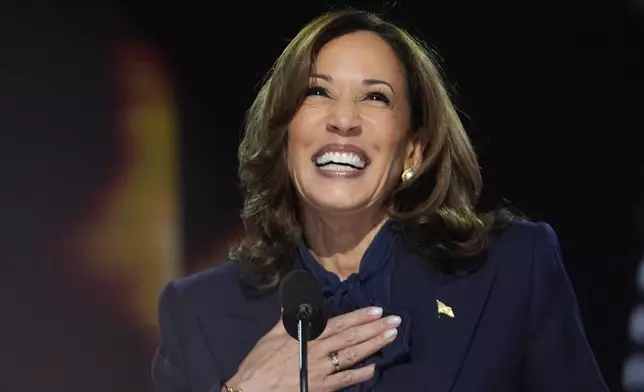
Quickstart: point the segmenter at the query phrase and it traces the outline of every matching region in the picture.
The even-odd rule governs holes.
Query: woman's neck
[[[313,212],[303,212],[303,229],[309,250],[320,264],[328,271],[336,274],[341,280],[345,280],[350,275],[358,272],[364,254],[378,232],[388,219],[386,215],[382,213],[368,215],[362,214],[354,216],[326,216]]]

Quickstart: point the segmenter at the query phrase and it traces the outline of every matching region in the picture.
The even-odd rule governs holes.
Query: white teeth
[[[353,167],[349,166],[331,163],[321,167],[321,170],[327,171],[338,172],[354,172],[360,170]]]
[[[353,153],[349,152],[326,152],[319,157],[316,161],[317,166],[327,165],[331,163],[339,165],[350,165],[360,169],[364,168],[365,164],[358,154]]]

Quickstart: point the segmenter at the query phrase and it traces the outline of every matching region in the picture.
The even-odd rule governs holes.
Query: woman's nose
[[[358,104],[355,102],[347,100],[341,102],[337,102],[332,106],[327,123],[327,130],[338,133],[354,133],[360,130],[360,124],[361,126]]]

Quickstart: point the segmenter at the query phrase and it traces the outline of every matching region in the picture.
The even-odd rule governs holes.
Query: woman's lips
[[[365,167],[369,165],[370,159],[366,152],[362,149],[354,145],[350,144],[327,144],[316,151],[311,158],[312,161],[317,164],[319,158],[328,153],[339,153],[354,154],[358,157]]]
[[[328,144],[318,149],[311,159],[316,166],[317,172],[326,177],[354,178],[360,176],[369,164],[370,160],[368,156],[364,150],[354,145],[348,144]]]

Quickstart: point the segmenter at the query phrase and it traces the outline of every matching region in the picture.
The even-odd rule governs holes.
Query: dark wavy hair
[[[468,264],[460,261],[471,259],[486,249],[493,231],[511,218],[501,210],[479,214],[474,210],[483,184],[476,155],[446,89],[441,73],[429,50],[404,30],[370,13],[353,10],[329,12],[317,18],[304,27],[279,56],[247,114],[244,137],[238,151],[240,179],[245,198],[242,215],[245,231],[242,241],[230,254],[230,259],[240,264],[246,281],[255,288],[268,289],[276,287],[286,272],[291,269],[301,232],[297,216],[297,197],[286,166],[287,127],[304,100],[310,76],[317,55],[325,44],[340,36],[360,31],[374,32],[392,47],[404,68],[408,89],[413,137],[421,142],[423,154],[422,165],[412,180],[398,185],[390,196],[390,217],[400,222],[409,246],[444,269],[455,270]]]

